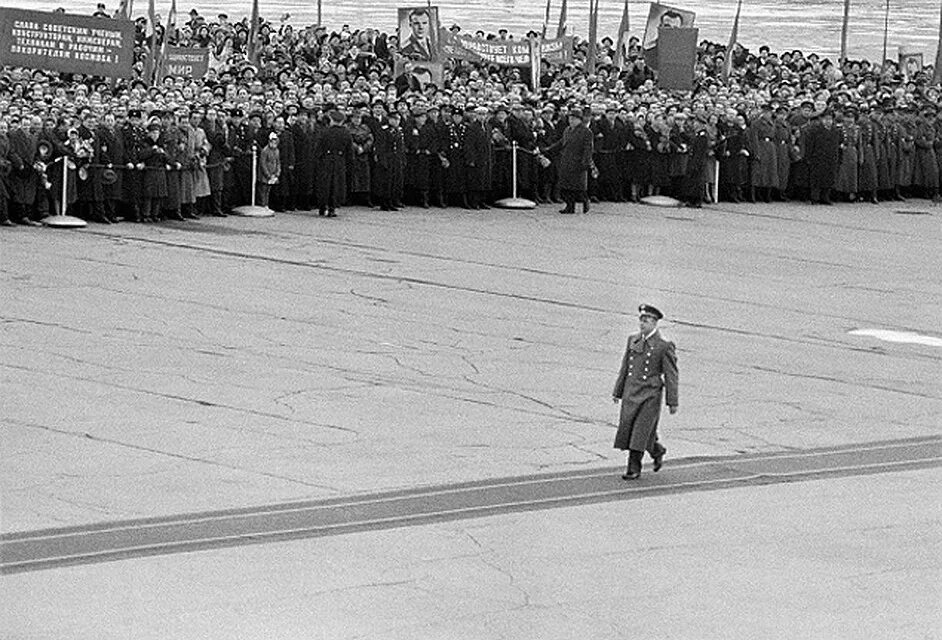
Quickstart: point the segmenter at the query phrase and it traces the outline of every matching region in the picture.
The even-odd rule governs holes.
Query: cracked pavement
[[[791,206],[706,208],[692,221],[672,219],[671,209],[604,204],[587,216],[560,217],[548,212],[404,211],[393,215],[351,208],[331,224],[302,213],[259,219],[205,220],[187,225],[95,225],[77,232],[13,228],[0,239],[0,375],[3,379],[0,461],[1,519],[3,532],[364,493],[382,490],[622,463],[611,447],[618,412],[609,397],[637,304],[647,301],[668,313],[662,331],[679,346],[681,412],[662,418],[662,436],[673,457],[778,451],[940,433],[942,350],[848,335],[858,328],[884,328],[939,336],[942,329],[942,232],[938,215],[900,217],[887,207],[819,209]],[[600,611],[575,592],[549,601],[540,593],[541,559],[520,574],[501,545],[474,547],[463,523],[430,528],[452,552],[422,561],[430,573],[383,575],[350,583],[345,607],[368,590],[383,604],[409,600],[457,620],[454,627],[397,627],[393,617],[333,637],[445,637],[487,625],[487,632],[462,637],[518,637],[547,606],[561,638]],[[312,573],[309,584],[279,605],[291,611],[314,593],[339,621],[345,608],[331,609],[330,579]],[[395,532],[379,534],[393,556],[408,551]],[[599,638],[624,630],[610,618],[597,614]],[[339,572],[347,565],[325,551],[316,552]],[[505,516],[526,528],[541,516]],[[444,582],[457,596],[436,600]],[[559,552],[544,561],[559,572]],[[640,546],[639,558],[656,553]]]
[[[905,227],[890,213],[872,209],[865,220],[839,209],[828,222],[800,209],[788,218],[706,210],[693,224],[673,221],[659,208],[610,208],[569,221],[538,214],[406,213],[396,218],[355,210],[337,227],[297,213],[263,221],[237,218],[186,225],[96,227],[77,233],[13,232],[3,248],[0,275],[6,298],[0,317],[0,367],[4,376],[3,529],[10,531],[97,519],[23,488],[62,466],[76,476],[67,483],[49,479],[55,488],[93,495],[116,512],[145,515],[354,493],[559,468],[608,464],[617,459],[610,446],[617,413],[607,401],[626,336],[635,328],[634,307],[641,301],[660,305],[670,316],[662,331],[679,345],[683,409],[662,426],[673,455],[759,451],[878,439],[891,427],[898,438],[935,432],[942,393],[936,376],[942,356],[938,349],[886,344],[847,335],[848,330],[868,326],[937,332],[942,288],[928,250],[942,235],[932,217],[907,218]],[[121,479],[102,481],[84,467],[100,450],[132,447],[138,454],[121,465]],[[35,460],[21,453],[41,444],[55,450],[51,459]],[[163,472],[138,478],[139,454]]]

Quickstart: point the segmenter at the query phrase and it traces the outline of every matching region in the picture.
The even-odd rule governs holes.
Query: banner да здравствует
[[[26,10],[3,7],[0,11],[0,65],[118,78],[131,76],[133,61],[135,26],[131,21],[67,14]]]
[[[530,66],[531,50],[529,40],[496,40],[451,33],[442,29],[440,39],[443,57],[483,62],[505,66]],[[571,36],[542,40],[541,55],[543,59],[553,63],[567,63],[573,60],[573,45]]]

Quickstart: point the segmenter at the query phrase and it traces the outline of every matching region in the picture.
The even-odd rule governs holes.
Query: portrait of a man
[[[900,71],[907,81],[913,79],[915,75],[921,71],[923,67],[923,54],[910,51],[901,51],[899,57],[899,65]]]
[[[399,8],[399,30],[400,52],[403,56],[412,60],[423,61],[438,60],[440,56],[438,37],[438,7],[419,7],[417,8]]]
[[[642,46],[644,50],[650,50],[656,46],[659,28],[689,28],[694,26],[695,12],[688,11],[665,5],[651,3]]]

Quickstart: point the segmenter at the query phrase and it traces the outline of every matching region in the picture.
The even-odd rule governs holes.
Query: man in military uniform
[[[614,444],[615,448],[628,451],[626,472],[622,477],[626,480],[635,480],[641,475],[642,457],[646,450],[653,459],[655,472],[661,468],[667,449],[658,442],[657,428],[659,419],[662,390],[666,389],[666,403],[671,414],[675,414],[678,407],[678,369],[674,343],[664,340],[657,329],[657,323],[664,315],[655,307],[642,304],[639,308],[639,332],[630,336],[613,392],[614,403],[621,402],[619,425]]]
[[[747,145],[752,163],[750,194],[749,201],[755,201],[757,190],[759,199],[765,202],[770,202],[773,189],[779,188],[777,146],[775,140],[775,124],[773,120],[773,107],[769,104],[764,104],[762,108],[761,115],[749,125],[747,132]]]
[[[441,118],[441,110],[438,104],[431,104],[428,109],[428,127],[432,130],[434,139],[433,150],[433,155],[430,159],[430,172],[429,177],[430,191],[432,204],[440,208],[446,208],[444,193],[445,181],[445,167],[447,163],[446,153],[448,138],[448,133],[444,123]]]
[[[149,147],[147,134],[143,126],[142,112],[138,109],[132,109],[127,112],[128,118],[120,127],[118,131],[119,143],[124,149],[124,170],[122,176],[122,201],[125,206],[125,218],[130,221],[137,222],[142,221],[144,214],[144,162],[139,158],[145,147]]]
[[[225,191],[232,200],[228,208],[250,204],[251,196],[251,188],[254,177],[252,173],[252,157],[255,131],[244,121],[244,111],[239,108],[233,108],[230,113],[231,122],[228,132],[227,146],[231,151],[233,159],[232,170],[226,174],[231,178],[230,188]]]
[[[411,192],[419,206],[425,209],[429,209],[429,196],[432,160],[438,161],[436,131],[428,121],[427,110],[423,105],[416,105],[413,109],[413,116],[407,121],[403,127],[404,140],[407,157],[406,174],[406,186]]]
[[[405,142],[400,126],[400,114],[393,109],[386,117],[385,107],[380,101],[373,105],[375,123],[374,134],[374,150],[375,160],[373,178],[374,196],[376,197],[382,211],[397,211],[401,204],[403,185],[403,175],[405,163]]]
[[[336,208],[345,203],[347,189],[346,184],[346,177],[353,160],[353,144],[351,135],[344,125],[344,115],[338,110],[334,109],[329,111],[330,126],[326,128],[316,140],[313,154],[318,167],[317,186],[317,195],[319,216],[336,217]]]
[[[444,176],[444,188],[449,197],[465,209],[469,208],[466,196],[462,141],[465,135],[466,123],[460,112],[456,114],[451,106],[447,105],[442,107],[442,124],[443,132],[440,140],[441,146],[440,155],[442,159]]]

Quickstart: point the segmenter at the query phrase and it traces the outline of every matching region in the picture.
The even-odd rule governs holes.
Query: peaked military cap
[[[661,320],[663,316],[662,312],[655,307],[650,305],[642,304],[639,307],[639,316],[649,316],[654,318],[657,320]]]

